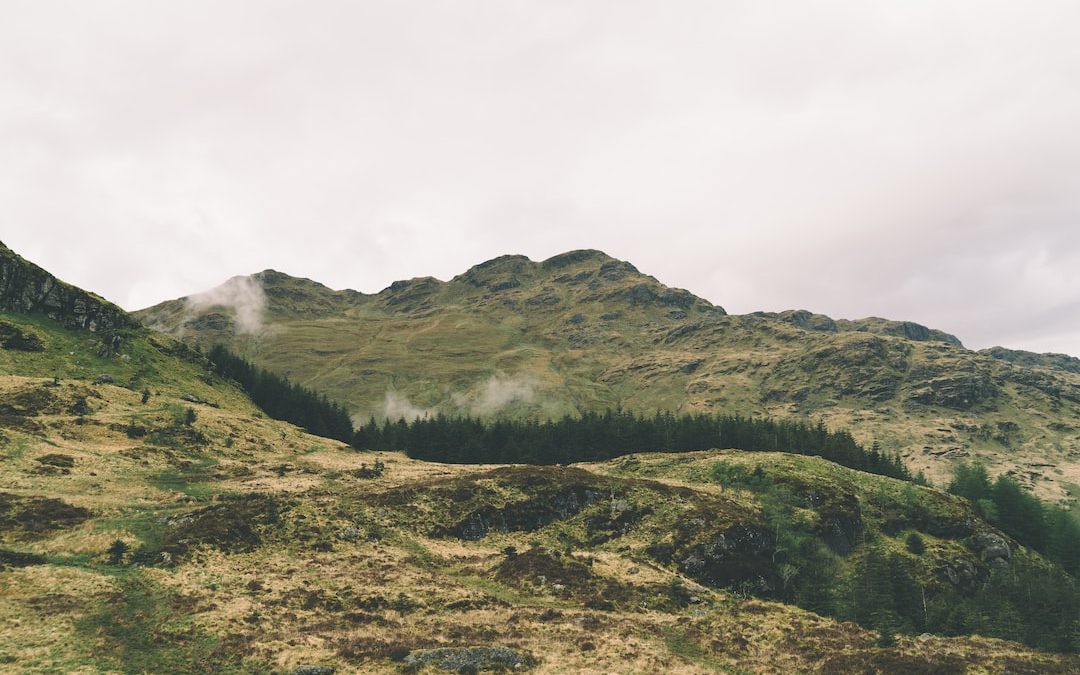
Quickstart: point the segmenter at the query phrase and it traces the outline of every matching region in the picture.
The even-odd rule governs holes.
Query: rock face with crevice
[[[88,330],[93,332],[118,328],[134,328],[140,325],[121,308],[97,296],[63,282],[36,265],[27,261],[0,242],[0,310],[29,314],[41,314],[61,323],[67,328]]]

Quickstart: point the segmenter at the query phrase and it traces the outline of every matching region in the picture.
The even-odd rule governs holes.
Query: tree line
[[[854,469],[906,480],[914,478],[896,455],[883,452],[875,445],[868,450],[859,445],[848,431],[831,431],[822,423],[754,418],[731,415],[657,413],[650,417],[619,410],[585,414],[578,417],[566,416],[557,420],[486,420],[470,417],[433,416],[419,419],[377,422],[374,418],[357,429],[352,445],[361,450],[401,450],[414,459],[451,463],[473,464],[488,463],[559,464],[587,461],[602,461],[626,454],[642,452],[685,452],[721,448],[751,451],[777,451],[817,456]]]
[[[207,356],[221,376],[235,381],[242,387],[256,405],[272,418],[292,423],[302,427],[312,434],[336,439],[347,443],[351,441],[354,434],[352,423],[349,415],[344,407],[305,387],[292,383],[288,379],[256,366],[219,345],[212,348]]]
[[[947,488],[948,492],[967,498],[984,518],[1020,543],[1039,552],[1060,565],[1071,575],[1080,578],[1080,520],[1070,512],[1055,505],[1043,502],[1010,477],[1003,475],[992,481],[984,465],[977,463],[962,463],[955,469],[953,477]]]

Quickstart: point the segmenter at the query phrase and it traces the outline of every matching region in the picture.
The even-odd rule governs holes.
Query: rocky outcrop
[[[487,505],[471,513],[463,520],[444,531],[436,531],[437,536],[449,535],[469,541],[477,541],[484,538],[489,532],[532,532],[556,521],[569,518],[601,500],[604,494],[592,485],[572,484],[558,489],[543,489],[537,497],[498,507]]]
[[[93,294],[64,283],[41,268],[25,260],[0,243],[0,310],[31,314],[42,314],[61,323],[67,328],[99,331],[120,328],[135,328],[139,324],[122,309]]]
[[[31,332],[22,329],[7,322],[0,321],[0,348],[8,350],[34,352],[43,351],[45,347],[41,337]]]
[[[763,401],[780,400],[800,400],[813,392],[835,397],[857,397],[880,402],[892,399],[897,393],[903,381],[903,374],[908,366],[912,350],[908,344],[871,335],[851,335],[841,340],[822,342],[817,347],[801,352],[796,352],[781,360],[766,379],[762,397]],[[791,381],[806,381],[806,386],[791,388]]]
[[[755,312],[751,315],[771,319],[775,319],[789,323],[805,330],[820,332],[834,333],[838,331],[836,322],[831,318],[825,315],[813,313],[807,310],[786,310],[781,312]]]
[[[429,665],[440,670],[456,673],[501,672],[512,670],[517,671],[530,667],[536,663],[533,657],[502,646],[470,646],[468,647],[450,647],[413,651],[407,655],[404,662],[407,672],[414,672]]]
[[[829,333],[846,332],[861,332],[879,335],[898,337],[917,342],[941,342],[962,348],[960,340],[951,334],[908,321],[895,321],[874,317],[855,320],[833,319],[825,315],[813,313],[807,310],[786,310],[781,312],[755,312],[750,315],[770,319],[779,320],[809,331]]]
[[[432,277],[422,277],[409,280],[397,281],[376,296],[387,309],[396,313],[407,313],[428,310],[434,308],[434,296],[441,288],[443,283]]]
[[[937,405],[957,410],[968,410],[997,396],[999,390],[986,372],[959,372],[954,375],[933,378],[910,394],[910,400],[927,405]]]
[[[969,545],[982,561],[994,568],[1007,568],[1011,560],[1012,554],[1008,541],[1000,535],[990,532],[981,532],[971,538]]]
[[[556,269],[560,269],[589,261],[597,261],[603,264],[615,260],[601,251],[593,249],[583,249],[568,252],[554,256],[540,263],[541,267],[547,270]],[[634,272],[637,271],[635,267]]]
[[[837,321],[837,328],[842,331],[865,332],[880,335],[899,337],[918,342],[941,342],[958,347],[963,346],[960,340],[951,334],[916,323],[908,321],[896,321],[873,317],[853,321],[841,320]]]
[[[1080,374],[1080,358],[1058,353],[1036,353],[1028,351],[1008,349],[1001,347],[993,347],[988,349],[980,350],[979,353],[1026,368],[1045,368]]]

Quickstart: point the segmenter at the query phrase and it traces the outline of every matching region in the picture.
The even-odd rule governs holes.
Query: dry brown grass
[[[526,498],[530,492],[516,478],[523,469],[439,465],[414,461],[396,453],[360,453],[241,408],[199,406],[194,429],[206,440],[131,438],[122,430],[134,416],[151,430],[175,428],[175,413],[192,404],[164,395],[143,406],[136,392],[98,384],[92,411],[80,425],[66,408],[36,416],[43,430],[32,433],[5,427],[0,492],[57,499],[91,510],[88,522],[35,535],[12,531],[0,533],[4,547],[50,555],[50,564],[0,571],[0,669],[12,672],[137,672],[155,659],[181,671],[286,672],[300,664],[334,664],[342,672],[372,673],[395,671],[409,650],[442,646],[503,645],[537,658],[537,673],[813,672],[832,654],[858,664],[883,662],[874,633],[780,604],[745,600],[680,579],[704,601],[686,608],[672,604],[662,593],[680,576],[640,551],[658,532],[635,531],[591,549],[562,550],[565,537],[587,537],[587,511],[533,532],[494,532],[477,542],[430,534],[456,502],[446,502],[438,490],[488,491],[496,504]],[[699,478],[717,458],[735,462],[763,461],[730,451],[673,456],[645,455],[536,475],[580,477],[678,514],[700,502],[750,508],[751,494],[700,485]],[[227,494],[266,496],[281,506],[276,521],[257,526],[258,544],[237,548],[217,543],[225,531],[187,534],[197,542],[167,566],[108,566],[105,551],[117,537],[132,547],[159,546],[183,530],[168,520],[212,507],[229,509]],[[994,640],[933,638],[916,642],[905,638],[890,654],[957,655],[990,672],[1008,660],[1056,668],[1067,661]],[[526,552],[536,544],[542,560],[573,572],[567,579],[508,576],[504,547]],[[75,458],[69,474],[40,473],[35,457],[56,452]],[[0,377],[0,395],[48,385],[47,378]],[[362,480],[351,473],[378,458],[386,467],[382,477]],[[57,392],[65,407],[74,388]]]

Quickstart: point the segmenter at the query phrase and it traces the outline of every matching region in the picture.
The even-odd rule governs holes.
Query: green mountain
[[[941,482],[958,460],[982,460],[996,473],[1009,474],[1046,498],[1075,503],[1080,494],[1080,369],[1075,358],[1003,350],[968,351],[954,336],[913,323],[871,318],[847,322],[802,310],[734,316],[687,291],[669,288],[630,265],[597,251],[575,251],[536,263],[522,256],[504,256],[479,265],[445,283],[429,277],[397,282],[375,295],[333,289],[271,270],[233,280],[208,293],[167,302],[135,313],[145,323],[192,343],[225,345],[259,365],[344,403],[357,420],[429,413],[551,417],[616,407],[649,414],[657,410],[723,412],[782,418],[803,417],[850,429],[862,443],[900,454],[910,468]]]

